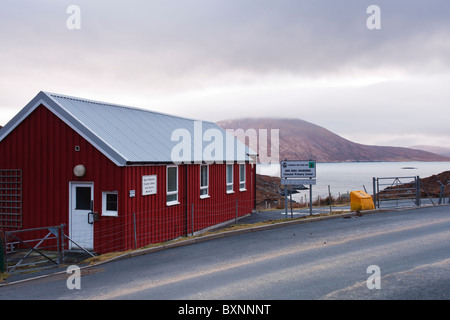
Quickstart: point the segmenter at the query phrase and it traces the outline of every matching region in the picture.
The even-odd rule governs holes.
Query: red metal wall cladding
[[[166,205],[166,165],[150,165],[118,167],[87,141],[46,108],[41,105],[15,128],[0,144],[0,169],[22,169],[22,190],[23,194],[22,229],[43,227],[66,224],[65,233],[68,234],[69,214],[69,182],[84,181],[94,182],[94,211],[99,212],[99,219],[94,224],[94,249],[99,253],[132,249],[182,236],[251,212],[254,207],[255,185],[255,166],[246,163],[246,191],[239,191],[239,165],[234,163],[234,193],[226,194],[226,164],[209,164],[209,198],[200,199],[200,164],[178,165],[178,196],[179,204],[170,206]],[[102,196],[103,191],[117,191],[119,208],[117,217],[101,216]],[[142,196],[142,179],[143,175],[157,175],[157,194]],[[73,173],[73,167],[82,163],[87,169],[84,178],[77,178]],[[134,196],[130,197],[130,190],[134,190]],[[74,147],[79,145],[79,152]]]

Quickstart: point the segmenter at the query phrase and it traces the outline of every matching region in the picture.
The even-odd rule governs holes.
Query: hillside
[[[280,178],[257,174],[256,177],[256,201],[258,206],[263,206],[267,203],[270,203],[273,207],[280,203],[283,195],[281,195],[283,188],[281,185]]]
[[[324,128],[306,121],[298,119],[246,118],[245,119],[225,120],[216,123],[225,129],[243,129],[244,131],[250,128],[258,130],[261,129],[267,129],[268,143],[268,148],[270,151],[270,129],[279,129],[279,139],[280,141],[279,152],[280,159],[300,160],[313,159],[319,162],[339,162],[362,161],[450,161],[450,158],[425,151],[407,148],[383,146],[374,146],[355,143],[343,138],[336,134]]]
[[[450,157],[450,148],[441,147],[437,146],[423,145],[415,145],[408,148],[414,149],[426,151],[441,155],[448,157]]]

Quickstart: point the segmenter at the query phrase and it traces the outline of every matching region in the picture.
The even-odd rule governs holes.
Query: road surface
[[[82,270],[82,275],[78,282],[80,289],[69,289],[67,285],[70,274],[62,274],[0,287],[0,299],[146,299],[215,300],[219,299],[232,300],[364,299],[450,299],[450,206],[437,206],[410,210],[374,213],[359,217],[341,218],[296,225],[228,237],[170,249],[141,256],[112,262]],[[76,284],[72,277],[69,282]]]

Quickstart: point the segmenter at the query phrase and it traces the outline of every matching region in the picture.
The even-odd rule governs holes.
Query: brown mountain
[[[450,161],[449,157],[444,156],[425,151],[399,147],[365,145],[352,142],[324,128],[309,122],[298,119],[249,118],[226,120],[216,123],[225,129],[240,129],[244,130],[251,129],[255,129],[257,133],[259,129],[267,129],[267,134],[268,156],[270,156],[271,137],[271,129],[279,129],[279,156],[280,160],[284,159],[293,160],[304,160],[311,159],[321,162],[340,162],[363,161]],[[248,145],[248,138],[246,142]]]

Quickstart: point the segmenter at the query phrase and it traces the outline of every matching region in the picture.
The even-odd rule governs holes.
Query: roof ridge
[[[134,110],[151,113],[185,120],[194,121],[200,121],[208,123],[215,123],[212,121],[208,121],[190,118],[158,111],[147,109],[140,107],[126,105],[95,100],[78,97],[72,96],[56,93],[44,91],[42,92],[51,98],[55,97],[58,98],[62,98],[71,100],[91,103],[105,106],[116,107]]]

